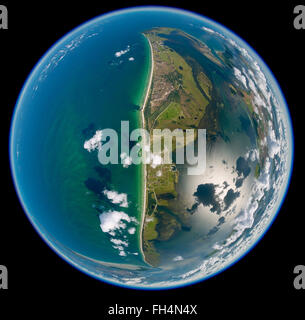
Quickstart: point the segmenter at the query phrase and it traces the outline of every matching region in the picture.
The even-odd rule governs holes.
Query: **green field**
[[[175,102],[170,102],[170,103],[166,109],[162,112],[158,118],[159,123],[160,122],[164,120],[173,120],[178,118],[181,113],[181,108],[180,104],[179,104]]]
[[[158,223],[158,218],[153,215],[149,217],[149,222],[147,222],[145,228],[144,232],[144,236],[145,240],[149,241],[152,240],[156,239],[158,237],[158,233],[156,230],[156,226]]]

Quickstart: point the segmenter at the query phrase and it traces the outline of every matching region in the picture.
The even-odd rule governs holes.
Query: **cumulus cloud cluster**
[[[97,130],[94,136],[90,139],[86,141],[85,141],[84,145],[84,149],[85,149],[89,152],[96,150],[100,151],[102,146],[101,140],[102,142],[102,130]]]
[[[238,68],[234,67],[233,70],[234,68],[234,74],[239,81],[240,81],[247,90],[248,86],[247,88],[247,82],[246,78]]]
[[[122,207],[128,208],[127,194],[125,193],[119,193],[115,191],[111,191],[106,189],[103,192],[103,193],[112,203],[117,204]]]
[[[129,44],[125,50],[122,50],[115,52],[115,57],[119,58],[120,57],[123,55],[124,55],[130,51],[130,46]]]
[[[100,222],[100,226],[103,232],[106,232],[112,234],[110,235],[115,235],[115,231],[119,230],[127,228],[126,227],[126,222],[130,222],[132,221],[130,217],[124,212],[117,211],[113,211],[109,210],[99,215]]]
[[[128,247],[128,243],[129,242],[118,239],[111,239],[111,242],[114,243],[113,248],[118,249],[119,251],[119,255],[121,256],[125,256],[127,255],[125,251],[125,248]]]
[[[278,102],[272,91],[264,73],[256,60],[255,62],[246,49],[241,47],[237,45],[235,41],[229,40],[230,43],[240,51],[243,56],[247,57],[250,62],[251,60],[251,68],[246,69],[242,67],[242,71],[235,67],[234,68],[234,74],[239,81],[243,84],[245,88],[249,89],[252,93],[254,105],[254,110],[259,116],[263,116],[259,111],[258,107],[266,108],[270,116],[270,120],[268,122],[268,131],[265,138],[262,140],[262,144],[266,145],[268,150],[268,154],[271,159],[273,159],[275,155],[281,154],[281,144],[284,140],[279,141],[279,138],[276,136],[274,128],[274,122],[281,118],[281,114]],[[279,127],[279,131],[283,133],[284,129],[281,124]],[[252,156],[258,158],[258,155],[251,154]],[[274,120],[274,111],[277,117]],[[272,105],[276,107],[278,108],[272,108]]]
[[[245,69],[244,67],[240,71],[235,65],[234,70],[234,74],[238,80],[242,83],[245,88],[251,90],[253,96],[255,113],[258,111],[255,106],[260,106],[265,107],[272,117],[271,99],[274,104],[277,104],[276,98],[275,98],[270,89],[270,85],[268,83],[264,73],[256,60],[255,62],[246,49],[239,46],[234,40],[228,39],[229,43],[240,51],[241,54],[248,59],[251,64],[251,68]]]
[[[163,163],[162,155],[159,153],[154,153],[150,151],[150,147],[149,145],[145,145],[144,147],[145,157],[145,162],[146,164],[150,164],[152,168],[155,168]]]
[[[112,66],[118,66],[124,63],[126,60],[131,62],[135,61],[135,57],[131,56],[130,56],[125,60],[123,56],[124,56],[128,53],[131,53],[131,49],[132,49],[131,45],[126,45],[128,46],[124,49],[114,52],[114,56],[115,58],[111,61],[108,63]]]
[[[224,35],[216,31],[206,27],[202,27],[201,29],[211,34],[217,35],[222,38],[225,38]]]
[[[134,225],[138,223],[134,217],[131,217],[125,212],[117,210],[118,207],[127,208],[129,206],[127,193],[120,193],[114,190],[109,190],[106,184],[99,182],[99,180],[89,179],[94,188],[95,192],[104,199],[108,199],[115,209],[110,209],[100,214],[99,213],[100,227],[103,232],[108,234],[111,238],[110,240],[113,244],[113,248],[119,250],[119,256],[126,256],[129,252],[125,251],[128,246],[127,238],[127,234],[135,234],[136,230]],[[101,151],[102,143],[101,145],[102,137],[102,130],[97,130],[93,137],[84,143],[84,148],[89,152],[96,150]],[[128,167],[131,163],[131,158],[125,154],[121,155],[123,166]],[[104,206],[100,206],[99,209],[104,210]],[[122,234],[126,228],[126,235]],[[120,240],[123,236],[125,240]],[[101,174],[101,169],[99,169],[99,173]],[[102,171],[103,176],[106,174]],[[118,235],[120,238],[116,239]],[[137,254],[136,252],[131,254]]]
[[[274,130],[270,129],[272,128],[272,124],[270,120],[269,122],[269,133],[267,137],[268,147],[268,152],[270,157],[273,158],[274,158],[275,155],[280,153],[281,150],[280,149],[281,147],[279,142],[277,141]]]
[[[124,152],[122,153],[121,153],[120,157],[124,168],[128,168],[132,163],[132,159],[131,157],[127,155],[128,154]]]
[[[155,168],[163,163],[163,159],[161,154],[159,153],[154,153],[150,151],[150,146],[146,144],[143,148],[144,152],[143,151],[142,161],[143,161],[147,164],[151,165],[152,168]],[[95,150],[100,151],[101,151],[102,147],[102,143],[103,131],[101,130],[97,130],[93,137],[88,140],[85,141],[83,147],[89,152],[91,152]],[[121,162],[124,168],[128,168],[133,162],[133,161],[132,157],[125,152],[122,152],[120,155]],[[140,151],[141,147],[140,143],[137,143],[140,149],[139,148]],[[162,175],[162,172],[160,171],[158,176]]]
[[[134,234],[137,228],[129,226],[132,224],[137,224],[138,222],[134,217],[130,217],[127,213],[120,211],[109,210],[99,215],[100,223],[100,228],[104,233],[108,233],[111,237],[110,241],[112,242],[113,248],[118,250],[120,256],[127,256],[127,250],[128,245],[127,236],[125,235],[122,241],[122,232],[127,228],[128,234]],[[121,236],[118,239],[117,236]]]
[[[152,152],[148,158],[148,164],[149,162],[152,168],[156,168],[158,166],[162,164],[162,156],[158,154],[153,154]]]
[[[259,153],[258,149],[252,149],[248,151],[245,156],[245,159],[248,159],[252,161],[253,162],[257,160],[258,160],[259,157]]]
[[[271,169],[270,160],[271,159],[267,158],[266,163],[264,169],[259,178],[252,186],[251,191],[251,195],[247,203],[235,219],[233,228],[234,232],[229,236],[223,244],[219,243],[214,245],[214,249],[218,250],[222,250],[231,246],[234,242],[240,238],[246,229],[252,228],[254,221],[254,217],[256,212],[259,207],[260,202],[264,196],[270,189],[270,179]]]
[[[231,39],[227,39],[227,40],[231,45],[239,50],[242,55],[252,62],[253,60],[253,59],[250,55],[246,49],[238,45],[235,41]]]

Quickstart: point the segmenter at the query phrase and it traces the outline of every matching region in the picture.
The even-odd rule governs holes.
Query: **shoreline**
[[[87,259],[93,262],[106,267],[109,267],[121,269],[122,267],[128,270],[140,270],[141,268],[142,267],[131,264],[125,264],[109,262],[100,261],[100,260],[92,258],[89,257],[76,252],[76,251],[71,250],[74,254],[84,259]],[[71,260],[72,262],[72,259]]]
[[[147,200],[147,194],[146,190],[147,186],[147,178],[146,165],[144,162],[143,166],[144,184],[143,206],[142,213],[141,225],[140,234],[140,249],[144,262],[147,263],[145,259],[145,257],[143,249],[143,235],[145,216],[146,212]],[[153,49],[150,41],[143,33],[143,35],[149,43],[151,56],[151,67],[150,76],[148,84],[144,101],[141,110],[141,116],[142,126],[145,130],[145,122],[144,113],[145,109],[148,99],[150,93],[153,76],[154,65],[153,54]]]

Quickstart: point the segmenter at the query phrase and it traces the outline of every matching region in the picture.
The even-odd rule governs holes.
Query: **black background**
[[[0,218],[0,263],[7,266],[9,273],[9,290],[0,290],[0,308],[9,307],[11,314],[21,310],[16,306],[26,305],[21,312],[37,314],[37,305],[45,307],[45,313],[59,313],[59,305],[66,311],[80,313],[85,312],[91,316],[96,311],[98,318],[105,319],[107,308],[115,303],[129,305],[143,305],[180,303],[199,304],[200,318],[205,318],[210,311],[215,317],[224,311],[227,316],[242,314],[240,307],[245,307],[250,314],[261,314],[264,308],[272,314],[276,311],[287,309],[291,312],[299,312],[303,308],[301,302],[305,297],[304,290],[295,290],[293,286],[293,270],[295,265],[305,264],[305,217],[303,197],[304,189],[301,182],[304,177],[300,153],[304,144],[301,140],[304,136],[302,129],[305,87],[305,30],[295,30],[293,26],[294,15],[293,8],[302,2],[290,1],[267,1],[202,1],[196,3],[192,1],[101,1],[95,3],[88,0],[80,4],[73,1],[25,1],[21,3],[1,1],[9,9],[9,30],[0,30],[0,61],[1,127],[2,157],[3,163],[1,177],[7,180],[2,182]],[[201,13],[229,28],[250,44],[261,56],[273,72],[281,87],[288,103],[293,123],[295,139],[295,154],[294,167],[290,187],[282,207],[272,226],[255,248],[236,264],[213,278],[191,286],[173,290],[157,291],[142,291],[119,288],[96,280],[75,269],[60,258],[42,241],[25,216],[15,193],[10,173],[8,153],[8,138],[12,113],[21,88],[28,75],[41,56],[61,37],[80,24],[103,13],[120,8],[147,4],[174,6]],[[122,319],[117,317],[107,317],[115,319]]]

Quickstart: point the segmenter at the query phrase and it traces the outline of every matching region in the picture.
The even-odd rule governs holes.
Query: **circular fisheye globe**
[[[293,154],[293,137],[291,123],[286,103],[275,78],[256,52],[236,35],[221,25],[205,17],[182,10],[163,7],[139,7],[114,12],[95,18],[70,32],[50,49],[34,68],[23,88],[16,105],[11,127],[10,146],[11,170],[18,195],[29,220],[45,242],[66,261],[85,273],[108,283],[138,289],[165,289],[188,285],[208,278],[222,271],[243,257],[262,237],[274,219],[281,205],[289,183]]]

